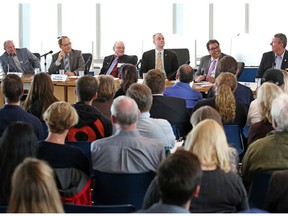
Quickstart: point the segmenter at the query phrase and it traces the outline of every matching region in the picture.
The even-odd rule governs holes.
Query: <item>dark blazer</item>
[[[257,76],[258,78],[262,78],[266,70],[271,69],[269,68],[274,68],[275,64],[275,53],[272,51],[271,51],[263,54],[259,67]],[[288,52],[286,49],[285,51],[281,67],[281,69],[288,69]]]
[[[186,102],[184,99],[180,98],[165,96],[157,95],[153,95],[153,101],[152,106],[150,110],[150,114],[151,118],[159,118],[166,119],[171,125],[175,125],[179,130],[180,134],[181,137],[186,136],[188,132],[192,129],[192,127],[190,123],[190,116],[186,108]]]
[[[79,71],[84,71],[85,69],[85,64],[84,59],[80,50],[74,50],[72,49],[69,56],[70,68],[71,72],[74,72],[76,76],[77,75],[79,74]],[[60,69],[64,69],[64,57],[61,61],[61,63],[58,67],[55,63],[58,58],[60,51],[59,52],[52,55],[52,60],[49,68],[48,71],[49,74],[58,74]]]
[[[20,48],[22,49],[17,48],[16,50],[16,54],[18,58],[24,73],[34,74],[34,68],[38,68],[41,69],[40,63],[39,59],[26,48]],[[4,52],[3,55],[1,55],[0,59],[2,66],[4,72],[16,72],[20,72],[13,59],[7,52]],[[8,64],[9,66],[9,71],[8,70]]]
[[[176,73],[178,69],[179,66],[177,57],[175,53],[171,51],[164,49],[164,66],[166,74],[167,79],[171,80],[175,80]],[[153,49],[143,53],[141,63],[140,76],[143,77],[143,73],[147,73],[150,69],[155,69],[155,58],[156,60],[155,53],[155,49]]]
[[[101,69],[100,74],[106,74],[108,70],[114,59],[114,54],[112,55],[106,56],[104,59],[103,64]],[[119,57],[119,58],[118,62],[121,63],[128,63],[132,64],[136,66],[138,58],[134,58],[133,56],[126,55],[124,54],[123,56]],[[119,72],[119,71],[117,71],[117,76]],[[117,69],[119,70],[119,68]]]
[[[200,63],[196,73],[195,72],[194,79],[195,79],[200,75],[207,74],[211,63],[211,55],[205,55],[207,56],[203,56],[200,60]],[[219,58],[219,60],[225,56],[227,56],[226,54],[222,53],[221,54]]]

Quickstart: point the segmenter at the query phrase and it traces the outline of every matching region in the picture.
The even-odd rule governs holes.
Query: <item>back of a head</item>
[[[262,83],[266,82],[270,82],[275,84],[279,86],[282,86],[284,83],[284,77],[282,71],[278,69],[271,68],[271,69],[266,70],[262,78]]]
[[[76,86],[76,92],[78,100],[78,101],[83,102],[89,101],[93,99],[93,98],[96,94],[98,90],[98,82],[95,77],[87,75],[85,75],[78,79]]]
[[[288,94],[284,93],[283,93],[273,100],[272,105],[271,112],[272,120],[272,124],[273,128],[277,131],[288,131]]]
[[[69,103],[63,101],[59,101],[50,105],[46,111],[45,110],[44,116],[43,118],[46,123],[48,127],[49,132],[56,133],[62,133],[66,130],[78,123],[78,115],[76,111]]]
[[[121,68],[120,73],[122,82],[121,85],[124,91],[126,92],[130,85],[134,83],[137,83],[138,79],[138,73],[137,69],[134,65],[130,64],[124,64]]]
[[[98,83],[98,93],[96,101],[103,102],[113,99],[115,95],[116,91],[116,85],[113,77],[111,76],[104,75],[100,75],[97,77]]]
[[[184,64],[180,66],[177,71],[179,81],[185,83],[189,83],[193,81],[194,73],[193,68],[187,64]]]
[[[14,173],[12,179],[12,191],[9,203],[8,212],[11,213],[62,213],[64,212],[62,204],[58,190],[55,182],[52,168],[45,162],[41,160],[30,158],[26,158],[23,163],[19,164]]]
[[[218,167],[226,172],[230,171],[231,167],[229,155],[229,148],[224,130],[217,122],[211,119],[206,119],[197,124],[196,126],[188,135],[185,142],[185,149],[197,155],[202,165],[207,166],[214,166]],[[209,131],[209,136],[207,136],[207,131]]]
[[[222,128],[223,126],[220,114],[213,108],[209,106],[203,106],[196,110],[192,115],[190,119],[190,121],[193,127],[194,127],[200,122],[206,119],[212,119],[216,121]]]
[[[147,85],[151,90],[152,94],[161,94],[164,92],[165,88],[165,75],[159,70],[155,69],[151,69],[146,74],[144,78],[144,82],[143,83]]]
[[[149,87],[143,84],[135,83],[134,82],[128,89],[126,93],[127,96],[132,98],[133,99],[134,99],[138,106],[138,108],[140,111],[141,112],[149,112],[152,105],[153,97],[152,98],[152,93]]]
[[[225,56],[219,60],[217,64],[215,75],[217,77],[218,77],[220,73],[225,72],[229,72],[235,75],[236,75],[238,68],[238,64],[236,60],[231,56]]]
[[[22,81],[20,77],[14,74],[9,74],[5,76],[1,83],[2,91],[8,103],[13,102],[11,103],[19,102],[21,96],[23,92],[23,86]]]
[[[262,120],[268,120],[271,124],[272,122],[271,111],[272,101],[278,96],[282,93],[283,93],[282,89],[275,84],[273,83],[266,82],[262,84],[257,91],[257,100],[259,111],[260,116]]]
[[[138,107],[136,103],[132,98],[125,96],[120,96],[115,99],[114,100],[111,107],[111,114],[112,118],[115,117],[116,123],[120,125],[120,126],[123,125],[129,126],[136,123],[138,118],[138,114],[139,112]]]
[[[178,150],[173,154],[169,155],[162,163],[159,168],[157,174],[157,178],[159,187],[160,197],[161,201],[165,204],[169,204],[181,206],[191,199],[198,185],[200,185],[202,177],[202,172],[199,160],[198,160],[197,156],[190,152],[183,150]]]

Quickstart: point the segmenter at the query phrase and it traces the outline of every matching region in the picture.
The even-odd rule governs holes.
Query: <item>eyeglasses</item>
[[[120,47],[116,46],[115,48],[121,50],[119,49],[125,50],[125,47]]]
[[[219,48],[219,46],[211,48],[208,50],[211,51],[218,50]]]
[[[71,41],[70,43],[64,44],[62,44],[62,46],[67,47],[67,46],[71,46]]]

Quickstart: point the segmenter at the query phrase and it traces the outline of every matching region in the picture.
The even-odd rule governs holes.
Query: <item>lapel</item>
[[[286,67],[288,70],[288,52],[286,49],[283,57],[283,60],[281,66],[282,69],[286,70]]]

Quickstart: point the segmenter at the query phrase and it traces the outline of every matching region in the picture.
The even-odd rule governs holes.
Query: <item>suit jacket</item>
[[[175,53],[171,51],[164,49],[164,66],[166,74],[167,79],[171,80],[175,80],[176,73],[178,69],[179,66],[177,57]],[[155,49],[153,49],[143,53],[141,63],[140,76],[143,77],[143,73],[147,73],[150,69],[155,69],[155,58],[156,60],[155,53]]]
[[[195,79],[200,75],[207,74],[211,63],[211,55],[205,55],[207,56],[203,56],[200,60],[200,63],[196,73],[195,72],[194,79]],[[219,60],[225,56],[227,56],[226,54],[222,53],[221,54],[219,58]]]
[[[71,72],[74,72],[76,76],[77,75],[79,74],[79,71],[84,71],[85,69],[85,64],[84,59],[80,50],[73,50],[73,48],[69,55],[70,68]],[[64,69],[64,57],[61,61],[61,63],[60,65],[56,65],[56,62],[58,58],[60,51],[59,52],[52,55],[52,60],[49,68],[48,71],[49,74],[58,74],[60,69]]]
[[[103,64],[101,69],[100,74],[106,74],[108,70],[114,59],[114,54],[112,55],[106,56],[104,59]],[[138,59],[133,57],[133,56],[126,55],[124,54],[123,56],[119,57],[118,62],[119,63],[128,63],[132,64],[136,66],[137,62]],[[117,76],[119,72],[117,69]]]
[[[34,73],[34,68],[38,68],[41,69],[40,62],[38,58],[26,48],[17,48],[16,50],[16,54],[18,58],[22,68],[25,74],[27,73],[32,74]],[[11,56],[6,52],[4,52],[0,59],[2,66],[4,72],[17,72],[21,72],[16,65],[12,56]],[[9,71],[8,70],[8,64],[9,66]]]
[[[269,68],[274,68],[275,64],[275,53],[272,51],[271,51],[263,54],[259,67],[257,76],[258,78],[262,78],[266,70],[271,69]],[[281,67],[281,69],[288,69],[288,52],[286,49],[285,51]]]
[[[171,125],[175,125],[179,130],[180,136],[182,137],[186,136],[188,132],[192,129],[192,127],[190,123],[190,116],[187,109],[186,108],[186,102],[184,99],[180,98],[165,96],[157,95],[153,95],[153,101],[152,106],[150,110],[150,114],[151,118],[159,118],[166,119]]]

